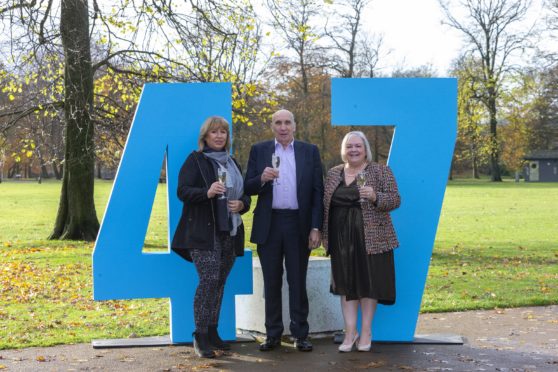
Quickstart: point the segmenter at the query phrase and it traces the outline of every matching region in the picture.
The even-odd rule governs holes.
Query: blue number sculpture
[[[376,78],[372,79],[332,79],[332,125],[385,125],[396,126],[388,162],[397,180],[402,201],[401,207],[392,213],[394,225],[401,245],[395,252],[396,280],[396,304],[390,307],[379,305],[373,324],[373,340],[378,341],[390,341],[409,342],[413,340],[438,223],[456,137],[457,99],[457,83],[455,79],[391,79]]]
[[[197,280],[194,267],[172,252],[158,253],[141,253],[163,159],[167,155],[167,173],[169,224],[169,242],[177,225],[182,205],[176,196],[177,176],[184,159],[196,147],[200,124],[210,115],[220,115],[230,120],[231,105],[230,84],[212,83],[208,84],[148,84],[144,87],[93,254],[94,300],[149,298],[170,298],[171,316],[171,339],[173,343],[191,342],[193,327],[192,301]],[[389,307],[379,306],[373,325],[373,340],[408,342],[413,340],[456,136],[457,86],[455,79],[332,79],[332,125],[394,125],[395,133],[388,162],[395,174],[402,198],[401,208],[391,213],[401,246],[395,251],[397,304]],[[252,294],[252,259],[250,251],[246,250],[247,255],[237,260],[226,286],[219,332],[228,340],[235,340],[234,294]]]
[[[145,84],[118,171],[93,254],[93,283],[95,300],[148,298],[170,298],[171,339],[173,343],[191,342],[194,328],[192,301],[198,280],[194,266],[171,251],[160,253],[141,253],[164,157],[167,156],[167,178],[169,229],[169,245],[181,214],[182,204],[176,196],[178,173],[188,154],[197,147],[197,140],[201,124],[209,115],[221,115],[231,122],[231,85],[227,83],[211,83],[207,84]],[[221,314],[219,331],[223,338],[229,340],[236,339],[234,294],[252,294],[252,260],[251,251],[247,250],[245,256],[237,259],[226,285]]]

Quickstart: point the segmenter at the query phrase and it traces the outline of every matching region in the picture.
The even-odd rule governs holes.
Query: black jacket
[[[318,148],[314,145],[295,140],[294,149],[296,166],[297,196],[299,211],[300,230],[304,240],[308,239],[311,228],[321,229],[323,218],[323,171]],[[275,149],[275,140],[254,144],[251,149],[245,178],[244,191],[246,195],[259,195],[254,213],[251,238],[251,243],[264,244],[267,240],[271,224],[273,189],[271,181],[261,185],[261,175],[264,169],[271,166],[271,156]]]
[[[216,172],[211,160],[199,152],[194,151],[187,158],[180,170],[177,194],[179,199],[184,203],[181,217],[174,235],[171,248],[187,260],[191,261],[188,251],[189,249],[210,250],[214,249],[214,238],[216,234],[217,208],[216,198],[209,199],[206,194],[209,188],[217,179]],[[238,227],[234,242],[234,248],[237,256],[242,256],[244,252],[244,223]],[[244,208],[240,213],[246,213],[250,208],[251,197],[244,195],[239,199],[244,203]],[[236,166],[241,169],[235,159]]]

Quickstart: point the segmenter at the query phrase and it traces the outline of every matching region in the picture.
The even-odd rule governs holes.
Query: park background
[[[525,182],[527,156],[537,154],[558,155],[558,2],[516,0],[428,2],[428,9],[437,8],[442,29],[459,36],[459,45],[447,70],[428,61],[418,65],[394,57],[399,45],[385,45],[389,37],[374,28],[373,17],[391,18],[398,14],[381,14],[381,1],[351,0],[329,1],[295,0],[252,2],[246,0],[157,2],[143,1],[88,2],[78,1],[28,3],[1,0],[0,77],[0,280],[0,348],[82,342],[95,338],[136,337],[169,333],[167,300],[145,300],[93,302],[91,292],[91,251],[144,82],[232,82],[233,153],[244,166],[252,143],[273,137],[269,128],[270,113],[284,106],[295,113],[298,138],[319,146],[325,170],[339,163],[340,138],[350,129],[363,129],[372,144],[375,161],[386,163],[394,127],[332,127],[330,120],[330,78],[425,77],[458,77],[458,136],[421,311],[430,312],[558,304],[558,183]],[[167,250],[166,185],[161,183],[155,201],[143,250]],[[250,231],[251,212],[243,218]],[[401,12],[413,10],[402,0]],[[402,33],[411,40],[411,26]],[[417,32],[425,27],[418,19]],[[160,180],[165,178],[163,161]]]

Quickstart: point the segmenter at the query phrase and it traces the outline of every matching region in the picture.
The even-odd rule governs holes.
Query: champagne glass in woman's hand
[[[218,171],[218,181],[224,185],[226,188],[226,184],[227,172],[225,168],[219,168]],[[226,198],[225,193],[224,193],[218,198],[220,199],[224,199]]]
[[[273,153],[272,156],[271,163],[274,170],[278,170],[280,165],[280,156]],[[274,179],[274,185],[279,185],[279,181],[276,177],[276,179]]]
[[[360,188],[365,186],[366,184],[366,180],[364,172],[359,172],[356,177],[357,186]],[[360,202],[364,202],[365,200],[361,197],[359,200]]]

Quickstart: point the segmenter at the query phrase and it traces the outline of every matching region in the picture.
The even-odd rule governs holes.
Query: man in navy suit
[[[320,245],[323,214],[323,171],[318,148],[314,145],[294,140],[296,125],[293,114],[286,110],[280,110],[273,114],[271,127],[276,139],[254,144],[250,152],[245,182],[245,194],[259,196],[254,213],[251,242],[256,243],[264,280],[266,341],[260,345],[260,351],[269,351],[279,345],[283,331],[281,290],[284,260],[289,288],[290,331],[295,340],[295,346],[302,351],[312,351],[312,345],[308,339],[309,326],[307,320],[309,308],[306,290],[306,276],[310,251]],[[280,164],[277,170],[272,167],[272,154],[280,157]]]

